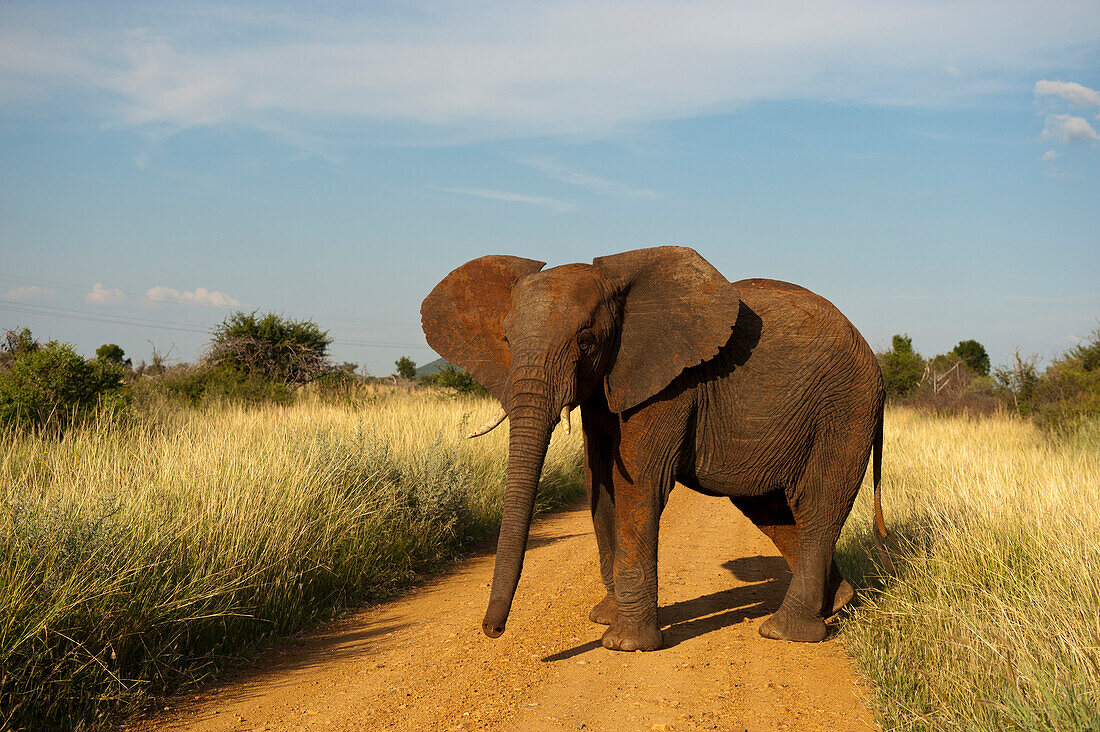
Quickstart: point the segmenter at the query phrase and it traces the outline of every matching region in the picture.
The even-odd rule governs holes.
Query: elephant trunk
[[[503,633],[522,569],[538,483],[557,414],[552,406],[547,378],[542,368],[518,369],[513,372],[509,414],[510,424],[508,459],[508,474],[490,598],[483,623],[483,630],[488,637],[497,638]]]

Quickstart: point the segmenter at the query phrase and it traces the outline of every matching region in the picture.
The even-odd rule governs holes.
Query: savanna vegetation
[[[123,419],[105,416],[60,433],[8,429],[0,434],[0,724],[0,728],[59,729],[101,722],[158,694],[189,687],[253,652],[271,637],[291,633],[354,604],[382,599],[491,536],[498,525],[505,471],[506,429],[467,442],[463,435],[491,411],[487,401],[456,398],[440,392],[363,387],[353,398],[329,399],[303,392],[290,403],[228,403],[194,406],[172,399]],[[580,437],[554,436],[540,489],[538,511],[576,499],[581,492]]]
[[[890,403],[946,414],[991,414],[1003,411],[1026,417],[1048,432],[1070,435],[1100,419],[1100,331],[1099,327],[1078,344],[1055,358],[1042,370],[1037,356],[1022,356],[1017,350],[1008,364],[993,368],[984,347],[975,340],[962,340],[950,352],[927,359],[920,355],[907,335],[894,335],[890,349],[877,354]]]
[[[197,365],[170,364],[158,354],[134,367],[118,345],[107,344],[88,360],[63,343],[40,343],[27,331],[8,331],[0,354],[0,729],[103,727],[158,695],[188,688],[255,653],[272,637],[289,634],[358,603],[385,598],[494,534],[505,473],[506,429],[469,442],[461,436],[494,409],[468,374],[447,364],[418,379],[413,361],[399,358],[393,376],[375,380],[328,359],[328,335],[311,322],[294,323],[278,316],[237,313],[216,329],[205,357]],[[879,716],[886,729],[1100,729],[1100,512],[1100,331],[1041,370],[1033,358],[992,369],[981,344],[965,340],[949,353],[925,360],[904,335],[879,357],[891,396],[885,424],[884,497],[898,577],[885,577],[869,545],[869,489],[860,498],[838,547],[839,562],[861,591],[861,601],[842,621],[842,639],[874,685]],[[539,493],[539,511],[575,499],[581,492],[580,436],[555,434]]]
[[[877,712],[886,730],[1100,730],[1100,490],[1100,425],[1094,423],[1071,434],[1053,434],[1006,411],[992,416],[942,416],[926,410],[896,407],[887,410],[883,471],[884,499],[897,578],[886,578],[875,562],[867,530],[872,520],[870,490],[862,491],[837,549],[838,563],[861,591],[861,603],[844,619],[841,638],[875,688]]]

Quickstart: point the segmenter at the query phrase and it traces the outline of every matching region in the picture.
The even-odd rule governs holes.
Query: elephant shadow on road
[[[687,640],[746,621],[772,614],[779,608],[791,580],[791,574],[786,563],[780,556],[753,556],[726,561],[722,566],[744,584],[706,595],[660,607],[658,617],[664,636],[663,649],[671,648]],[[601,642],[597,639],[543,658],[544,663],[568,659],[599,647]]]
[[[781,603],[791,579],[791,575],[785,561],[780,557],[754,556],[725,561],[722,566],[745,584],[659,608],[658,616],[664,635],[664,648],[671,648],[686,640],[733,625],[775,613]]]

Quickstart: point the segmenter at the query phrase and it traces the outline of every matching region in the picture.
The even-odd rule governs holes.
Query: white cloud
[[[146,298],[158,301],[170,301],[188,304],[224,307],[241,306],[240,302],[234,298],[222,292],[212,291],[199,287],[190,292],[178,290],[163,286],[155,286],[147,291]]]
[[[540,156],[517,157],[517,161],[540,172],[553,179],[573,185],[605,193],[619,193],[645,200],[655,200],[662,197],[659,192],[648,189],[633,189],[619,183],[596,176],[562,165],[553,158]]]
[[[1045,127],[1042,133],[1042,139],[1053,140],[1067,144],[1083,143],[1100,139],[1096,132],[1084,118],[1066,114],[1048,114],[1046,118]]]
[[[55,294],[55,290],[34,285],[11,288],[0,297],[0,298],[11,301],[34,300],[45,300],[52,299]]]
[[[593,190],[605,191],[617,186],[611,181],[563,166],[554,159],[549,157],[535,156],[517,157],[517,161],[544,174],[549,177],[559,181]]]
[[[961,73],[960,69],[954,66],[948,66],[944,69],[946,73],[952,76],[959,76]]]
[[[573,211],[577,208],[575,204],[550,197],[532,196],[513,192],[488,189],[456,187],[440,188],[442,191],[514,203],[525,203],[551,209],[560,212]]]
[[[1044,80],[1040,80],[1035,85],[1034,90],[1035,96],[1055,96],[1065,100],[1078,107],[1100,107],[1100,92],[1076,83]]]
[[[567,0],[551,3],[478,2],[456,3],[430,0],[412,10],[404,4],[364,4],[365,10],[288,12],[269,5],[197,6],[186,15],[161,5],[122,6],[108,23],[82,3],[44,9],[37,4],[7,6],[0,34],[0,102],[82,104],[116,124],[164,126],[168,130],[218,124],[244,125],[296,140],[309,140],[334,123],[370,123],[369,132],[431,139],[535,135],[604,134],[634,123],[728,111],[748,102],[782,99],[809,99],[843,103],[936,106],[1012,89],[1048,69],[1077,67],[1100,35],[1100,16],[1093,0],[932,0],[920,3],[849,0],[807,5],[799,0],[632,2],[625,0]],[[968,71],[943,84],[944,57]]]
[[[1051,162],[1059,157],[1059,153],[1053,150],[1047,150],[1041,157],[1041,161],[1046,162]]]
[[[113,288],[104,288],[101,283],[96,282],[93,287],[92,290],[85,295],[84,301],[88,303],[100,305],[112,305],[124,303],[128,300],[127,296],[121,289]]]

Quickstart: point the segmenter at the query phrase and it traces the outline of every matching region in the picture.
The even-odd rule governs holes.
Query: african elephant
[[[604,647],[626,651],[658,649],[663,641],[657,618],[658,519],[675,482],[711,496],[728,496],[777,546],[794,574],[781,607],[759,629],[766,638],[819,642],[827,635],[824,619],[849,602],[854,592],[833,561],[834,546],[855,499],[873,447],[877,526],[882,527],[878,500],[884,388],[876,358],[857,330],[829,301],[799,286],[764,278],[731,283],[693,249],[662,245],[543,270],[544,263],[511,256],[485,256],[466,263],[445,277],[422,303],[423,328],[429,344],[445,358],[467,370],[501,402],[503,410],[472,437],[510,417],[506,490],[491,593],[482,628],[491,638],[502,635],[521,572],[537,486],[552,430],[559,420],[568,432],[570,409],[580,406],[585,450],[585,474],[606,596],[591,610],[591,620],[609,625],[601,640]]]

